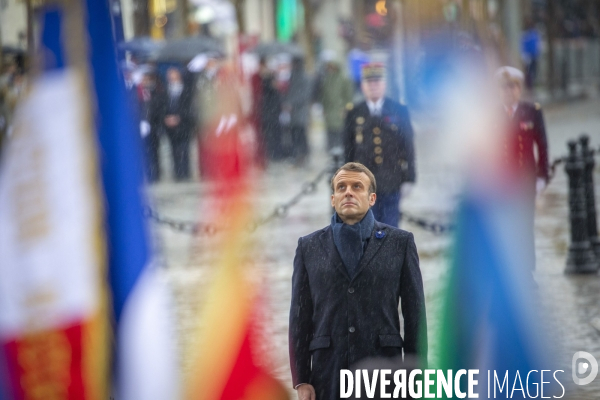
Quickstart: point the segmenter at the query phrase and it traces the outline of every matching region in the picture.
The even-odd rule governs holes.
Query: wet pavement
[[[566,176],[562,165],[546,191],[537,199],[535,224],[537,269],[534,275],[539,287],[539,296],[549,323],[546,330],[554,345],[549,351],[557,358],[558,364],[565,372],[561,381],[569,389],[565,398],[578,399],[600,398],[600,377],[587,386],[574,386],[571,377],[571,360],[575,351],[587,351],[600,360],[600,304],[600,279],[598,275],[570,276],[563,274],[569,243],[569,230]],[[257,332],[265,362],[287,386],[291,385],[288,361],[287,334],[293,260],[298,238],[326,226],[331,215],[329,200],[329,183],[323,180],[315,193],[305,197],[283,218],[275,220],[259,228],[255,234],[254,260],[249,273],[260,284],[262,301],[261,322]],[[173,290],[177,320],[178,342],[183,370],[188,371],[192,361],[185,350],[194,345],[195,331],[203,290],[210,281],[211,267],[216,255],[211,251],[220,237],[192,236],[161,225],[153,224],[155,240],[164,277]],[[453,160],[442,143],[434,120],[425,115],[414,115],[418,182],[410,196],[402,202],[403,210],[411,214],[442,222],[449,222],[460,188],[460,175]],[[316,117],[310,135],[312,154],[308,166],[300,168],[284,163],[270,165],[265,174],[256,178],[256,216],[261,217],[270,213],[276,205],[285,202],[301,190],[302,183],[315,177],[328,161],[324,148],[325,137]],[[566,153],[566,141],[584,132],[590,133],[592,146],[600,146],[600,100],[592,100],[546,106],[545,113],[551,160]],[[413,231],[418,249],[424,281],[430,338],[437,336],[436,312],[440,305],[441,293],[448,267],[446,257],[451,239],[450,235],[437,235],[404,223],[401,228]],[[162,215],[178,220],[205,221],[210,210],[203,209],[202,198],[210,189],[210,185],[196,182],[175,183],[167,180],[151,187],[149,193],[155,208]],[[595,170],[596,194],[600,197],[600,167]],[[430,361],[436,357],[437,350],[432,342]]]

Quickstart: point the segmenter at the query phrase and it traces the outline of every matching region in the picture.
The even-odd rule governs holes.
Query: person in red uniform
[[[547,184],[549,179],[548,146],[543,115],[540,105],[522,100],[522,89],[524,81],[524,74],[518,69],[511,67],[502,67],[496,71],[496,79],[500,87],[505,119],[508,129],[508,133],[504,138],[505,161],[521,176],[526,176],[531,182],[531,189],[535,188],[537,192],[541,192]]]
[[[516,178],[529,202],[530,208],[528,214],[531,220],[529,226],[531,232],[527,235],[531,241],[526,247],[530,250],[523,254],[523,262],[534,269],[535,265],[534,223],[535,205],[535,197],[545,189],[549,180],[548,147],[546,132],[543,115],[540,105],[522,100],[522,90],[525,78],[521,71],[513,67],[506,66],[497,70],[495,76],[499,86],[506,131],[502,141],[505,165],[512,176]]]

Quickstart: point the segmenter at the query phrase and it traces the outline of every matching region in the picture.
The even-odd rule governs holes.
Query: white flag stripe
[[[156,269],[147,267],[139,278],[125,305],[118,333],[119,345],[119,357],[118,398],[130,400],[174,400],[179,398],[179,377],[175,343],[176,339],[174,330],[175,322],[171,313],[172,307],[170,294],[166,286],[166,282],[160,278]]]
[[[81,90],[83,86],[75,71],[65,70],[44,74],[33,83],[30,93],[17,110],[14,125],[14,133],[8,146],[0,180],[0,255],[0,337],[15,337],[26,330],[56,328],[89,317],[97,307],[99,297],[97,239],[97,192],[93,189],[92,162],[90,155],[90,137],[84,116],[89,115]]]

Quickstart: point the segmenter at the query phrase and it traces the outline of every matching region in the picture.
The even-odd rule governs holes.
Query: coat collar
[[[330,262],[333,263],[338,270],[347,280],[351,282],[357,279],[357,278],[377,253],[388,236],[387,233],[387,226],[377,221],[375,221],[374,227],[366,249],[360,261],[353,279],[350,278],[333,240],[333,231],[330,226],[325,227],[319,236],[320,242],[327,254],[330,255]],[[383,236],[380,238],[376,236],[377,232],[382,232]]]
[[[393,101],[392,103],[391,99],[386,96],[383,99],[383,103],[381,111],[381,116],[386,115],[392,113]],[[363,100],[357,107],[360,111],[362,113],[366,113],[370,116],[370,110],[369,108],[366,100]]]
[[[345,276],[348,281],[351,281],[346,268],[343,264],[341,257],[334,242],[333,235],[333,230],[331,226],[327,226],[327,227],[323,229],[319,237],[319,240],[329,258],[330,263],[334,264],[337,269]]]

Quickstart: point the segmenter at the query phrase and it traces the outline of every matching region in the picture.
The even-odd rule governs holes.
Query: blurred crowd
[[[241,74],[226,60],[216,55],[202,54],[187,64],[143,64],[130,60],[124,67],[124,76],[128,95],[138,121],[146,157],[146,175],[150,183],[162,180],[161,171],[169,168],[161,158],[161,140],[165,137],[169,144],[174,181],[189,181],[193,175],[191,169],[196,168],[201,179],[209,179],[215,176],[215,167],[209,164],[207,155],[213,138],[233,129],[239,138],[239,145],[245,146],[257,166],[263,168],[273,162],[288,162],[298,167],[306,165],[311,151],[308,136],[311,106],[315,103],[321,104],[326,133],[328,149],[341,145],[345,114],[353,100],[355,86],[345,73],[342,65],[333,52],[324,52],[316,72],[312,74],[307,73],[303,57],[299,55],[277,54],[256,57],[256,65],[249,74]],[[191,148],[197,143],[197,165],[192,165]],[[225,104],[230,108],[223,110]]]
[[[26,85],[26,76],[23,68],[19,66],[15,60],[10,60],[5,65],[0,76],[0,152],[2,149],[3,145],[10,134],[11,122],[16,106],[25,93]]]

